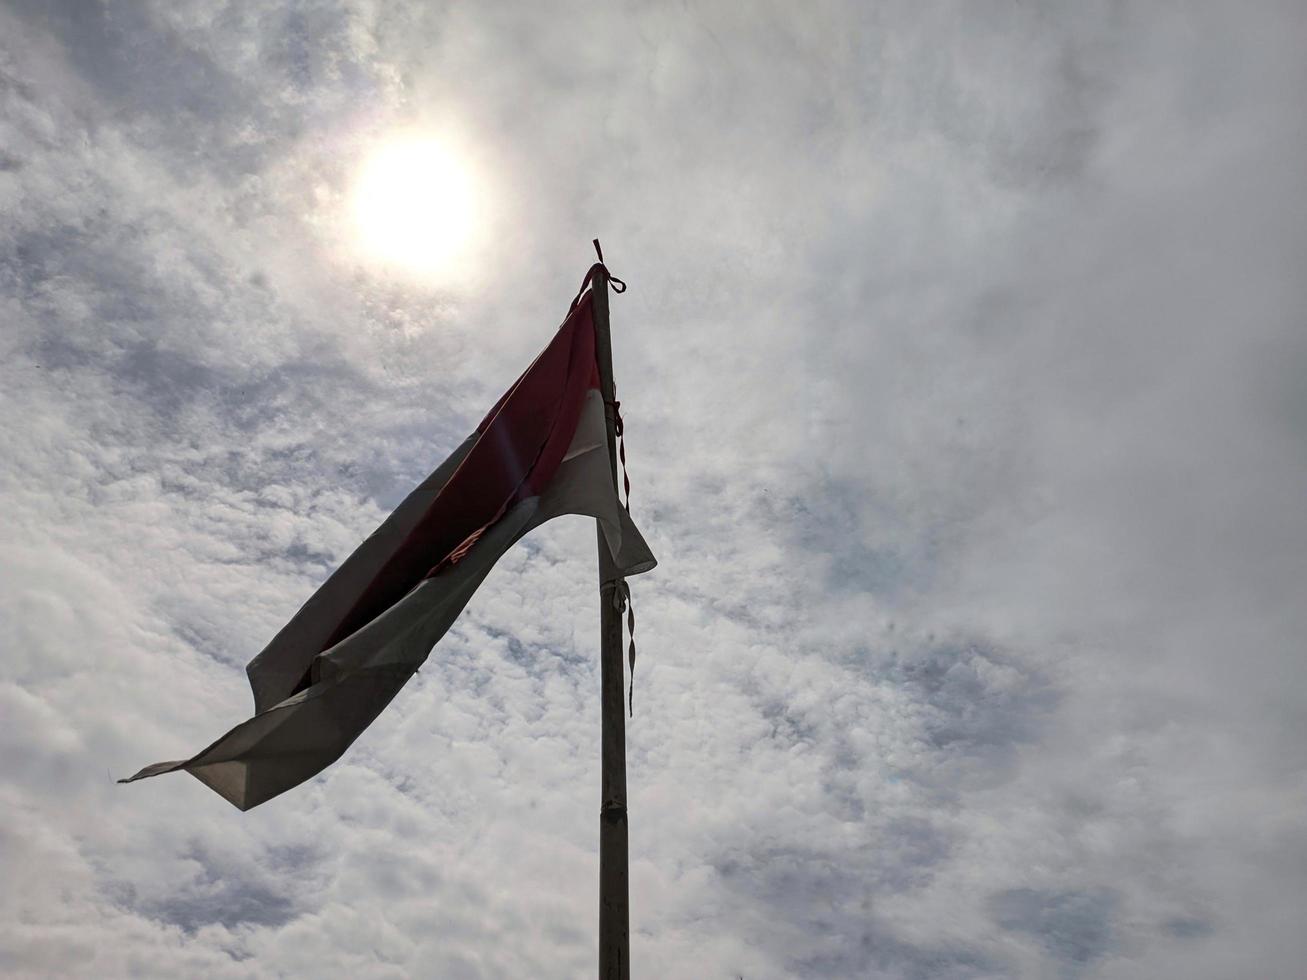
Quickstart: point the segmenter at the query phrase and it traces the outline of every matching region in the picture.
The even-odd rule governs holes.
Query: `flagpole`
[[[625,707],[623,693],[622,627],[618,573],[600,526],[597,522],[601,644],[601,779],[599,928],[599,980],[630,980],[629,941],[629,884],[625,733]],[[615,493],[617,489],[616,417],[608,302],[608,276],[602,264],[595,271],[592,286],[592,308],[601,391],[604,400],[608,447]]]

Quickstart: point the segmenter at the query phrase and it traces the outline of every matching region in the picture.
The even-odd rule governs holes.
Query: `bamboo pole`
[[[596,523],[601,607],[601,775],[599,929],[599,980],[630,980],[629,943],[629,880],[625,739],[625,707],[623,693],[622,625],[620,604],[615,600],[621,584],[601,527]],[[608,305],[608,276],[603,268],[597,269],[592,282],[592,308],[601,391],[604,400],[608,447],[615,493],[618,486],[616,440],[615,400]]]

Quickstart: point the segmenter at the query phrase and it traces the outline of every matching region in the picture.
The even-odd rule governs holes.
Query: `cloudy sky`
[[[663,564],[635,582],[640,656],[629,736],[634,975],[649,978],[1287,978],[1302,975],[1307,803],[1307,509],[1307,12],[1301,4],[955,2],[584,4],[2,0],[0,26],[0,973],[36,977],[581,977],[594,973],[599,793],[594,535],[582,518],[558,520],[509,554],[422,671],[341,762],[308,784],[244,815],[185,775],[117,786],[143,763],[190,755],[251,711],[243,665],[399,498],[451,450],[552,333],[602,237],[610,266],[631,288],[613,301],[616,372],[627,425],[635,514]],[[365,161],[407,132],[439,140],[471,183],[476,217],[442,262],[417,270],[366,246],[356,206]]]

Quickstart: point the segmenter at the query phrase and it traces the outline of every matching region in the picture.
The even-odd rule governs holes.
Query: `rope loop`
[[[569,308],[569,316],[579,303],[585,290],[593,281],[595,274],[599,271],[603,272],[614,293],[620,294],[626,291],[627,285],[624,281],[612,275],[604,263],[602,251],[598,238],[592,240],[599,261],[592,265],[587,272],[577,293]]]

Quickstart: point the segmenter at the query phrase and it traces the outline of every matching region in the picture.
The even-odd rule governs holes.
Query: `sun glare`
[[[405,136],[388,141],[368,157],[359,173],[352,197],[353,215],[365,254],[374,261],[424,277],[449,272],[470,246],[477,219],[478,187],[466,163],[439,139],[421,136]]]

